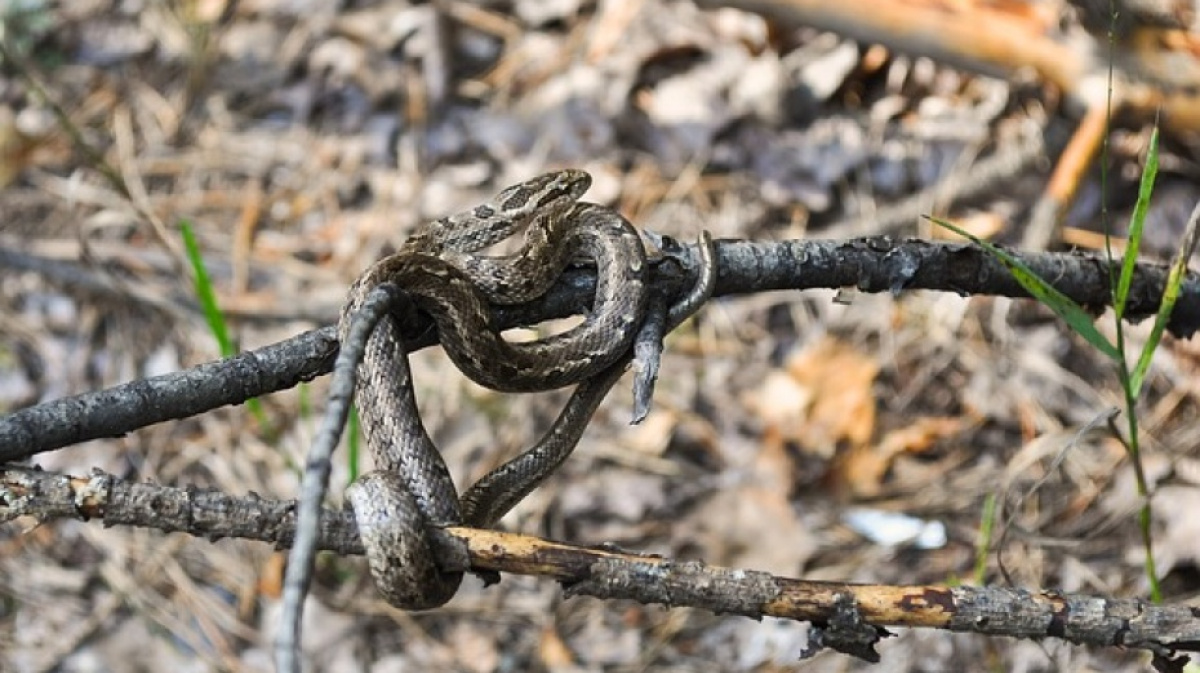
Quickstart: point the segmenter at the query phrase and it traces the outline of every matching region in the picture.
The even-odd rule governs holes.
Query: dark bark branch
[[[114,437],[154,423],[190,416],[297,385],[329,372],[338,347],[333,327],[324,327],[252,352],[178,372],[41,404],[0,417],[0,463],[23,459],[46,451],[97,438]],[[877,237],[845,241],[717,242],[719,278],[715,295],[733,295],[775,290],[852,287],[864,292],[916,290],[949,291],[964,295],[1028,296],[1007,270],[983,250],[970,245]],[[1109,304],[1109,264],[1097,256],[1067,253],[1015,254],[1070,298],[1096,310]],[[496,323],[504,328],[575,314],[587,308],[595,280],[592,270],[578,269],[568,272],[542,301],[496,311]],[[1162,265],[1141,264],[1136,272],[1126,313],[1135,321],[1156,312],[1168,270]],[[1200,277],[1189,273],[1167,329],[1176,337],[1187,338],[1200,326]],[[695,282],[674,263],[656,265],[652,280],[667,297],[676,298]],[[415,350],[436,343],[436,334],[429,320],[414,325],[408,347]]]
[[[447,566],[447,570],[483,570],[549,577],[561,583],[567,596],[587,595],[603,599],[624,598],[670,606],[686,606],[756,618],[767,616],[812,622],[816,630],[810,655],[825,646],[875,662],[874,645],[889,633],[883,627],[919,627],[1033,639],[1058,638],[1076,644],[1149,650],[1159,658],[1200,650],[1200,614],[1188,606],[1160,606],[1141,601],[1008,588],[870,585],[802,580],[603,548],[580,547],[517,534],[458,527],[438,530],[434,537],[439,559],[469,558],[469,568]],[[239,498],[213,490],[130,483],[98,471],[90,477],[75,477],[11,466],[0,470],[0,524],[20,516],[31,516],[42,522],[56,518],[99,519],[106,525],[130,525],[209,538],[236,537],[274,543],[278,549],[290,546],[294,532],[294,501],[265,500],[255,495]],[[318,546],[345,555],[363,553],[352,515],[346,511],[323,510]]]

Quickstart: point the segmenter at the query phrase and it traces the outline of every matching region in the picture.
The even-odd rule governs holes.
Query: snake
[[[583,170],[565,169],[533,178],[508,188],[476,208],[433,221],[411,236],[395,253],[373,264],[352,286],[339,323],[344,334],[351,316],[372,289],[387,281],[401,287],[435,323],[443,348],[451,360],[467,377],[485,387],[504,392],[526,392],[555,389],[582,381],[615,361],[633,340],[646,306],[646,255],[640,236],[630,223],[609,208],[577,201],[590,185],[591,177]],[[533,342],[513,343],[506,340],[490,325],[490,304],[520,304],[543,294],[569,261],[581,257],[591,258],[597,266],[597,284],[592,308],[580,326]],[[520,251],[508,257],[488,257],[471,254],[507,238],[524,227],[527,241]]]
[[[443,348],[457,367],[479,384],[502,391],[525,392],[580,384],[547,434],[532,448],[480,479],[460,500],[449,471],[419,417],[403,339],[404,311],[392,311],[381,320],[369,336],[359,368],[356,396],[363,432],[377,469],[362,476],[347,489],[346,500],[353,511],[377,589],[390,604],[413,611],[443,605],[456,591],[463,573],[441,571],[429,544],[428,527],[462,525],[489,527],[560,465],[574,448],[590,416],[629,363],[632,343],[647,311],[646,254],[638,233],[629,222],[610,208],[578,201],[591,183],[587,172],[570,169],[549,173],[509,187],[478,207],[430,222],[412,235],[395,253],[373,264],[351,287],[339,321],[339,336],[346,338],[358,312],[371,294],[383,288],[400,291],[433,319]],[[543,295],[567,263],[587,257],[597,266],[597,283],[592,308],[581,324],[565,332],[531,342],[510,343],[490,324],[490,304],[520,303]],[[476,253],[523,230],[527,231],[524,247],[512,256],[491,257]],[[678,323],[707,297],[703,288],[673,307],[668,322]],[[711,248],[701,256],[711,264],[712,252]]]

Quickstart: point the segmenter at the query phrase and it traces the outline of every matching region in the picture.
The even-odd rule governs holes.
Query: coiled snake
[[[502,391],[547,390],[577,383],[577,389],[549,432],[532,448],[483,478],[460,499],[447,468],[419,418],[398,315],[385,316],[371,334],[359,367],[356,400],[364,433],[377,470],[359,478],[347,491],[377,588],[389,603],[411,610],[440,606],[455,593],[462,575],[439,570],[425,534],[429,526],[465,525],[488,528],[559,466],[573,449],[592,413],[628,364],[634,340],[647,312],[646,255],[638,232],[616,212],[594,204],[576,203],[591,183],[587,172],[564,169],[509,187],[483,205],[427,224],[394,254],[377,262],[353,284],[339,323],[339,334],[345,340],[355,315],[373,289],[391,283],[434,319],[442,346],[457,367],[479,384]],[[491,326],[489,305],[525,302],[543,295],[569,261],[587,256],[597,265],[597,287],[592,309],[582,324],[560,334],[528,343],[509,343]],[[682,321],[710,295],[715,279],[710,239],[701,246],[702,281],[666,318],[670,328]],[[516,255],[489,257],[472,254],[510,236],[525,226],[526,244]]]

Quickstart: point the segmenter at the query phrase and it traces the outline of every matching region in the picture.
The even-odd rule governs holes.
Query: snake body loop
[[[349,310],[375,286],[392,281],[411,296],[418,308],[432,316],[445,352],[462,372],[482,386],[506,392],[523,392],[553,389],[574,384],[606,368],[630,345],[645,309],[645,254],[636,231],[615,212],[593,204],[577,204],[564,218],[574,225],[555,234],[553,244],[595,259],[598,281],[592,309],[581,324],[565,332],[531,342],[513,343],[504,339],[490,323],[490,307],[471,272],[443,258],[407,249],[378,262],[354,284]],[[565,266],[567,254],[557,253],[539,256],[538,269],[552,269],[538,288],[542,294]],[[511,281],[501,280],[498,285],[527,286],[530,279],[521,275]]]
[[[385,315],[369,338],[358,372],[357,403],[365,437],[378,469],[355,482],[347,491],[376,583],[390,604],[409,609],[427,609],[444,603],[455,592],[462,575],[438,570],[424,534],[429,526],[478,525],[498,517],[551,472],[571,450],[592,411],[617,377],[646,310],[645,253],[635,229],[615,212],[593,204],[575,203],[591,181],[583,171],[560,171],[506,189],[482,206],[432,222],[408,240],[397,253],[377,262],[353,284],[338,327],[343,339],[370,292],[401,290],[436,322],[443,348],[462,371],[481,385],[504,391],[546,390],[584,381],[560,419],[571,431],[552,432],[531,450],[556,455],[556,462],[514,459],[482,488],[473,489],[469,515],[465,520],[450,473],[419,419],[400,328],[401,312]],[[508,343],[490,324],[489,302],[514,303],[541,296],[569,260],[583,256],[596,262],[598,282],[592,308],[582,324],[566,332],[528,343]],[[528,225],[526,248],[512,257],[485,257],[471,254],[508,236]]]
[[[465,520],[477,527],[489,528],[563,463],[572,453],[593,413],[634,357],[632,349],[603,371],[579,384],[549,430],[533,447],[482,477],[463,494],[461,504]],[[651,326],[653,318],[661,318],[656,324],[661,329],[653,334],[661,349],[663,334],[672,330],[693,314],[714,292],[717,279],[716,252],[711,237],[704,232],[698,245],[697,282],[691,291],[668,309],[665,316],[647,315],[643,330]],[[645,332],[639,332],[639,341]]]
[[[452,598],[462,580],[462,573],[443,573],[436,567],[427,536],[428,526],[459,524],[463,518],[452,476],[424,427],[417,409],[407,353],[394,315],[384,315],[371,334],[358,370],[356,398],[362,430],[375,464],[375,471],[362,475],[347,490],[346,497],[354,511],[361,539],[369,542],[367,558],[376,586],[390,604],[414,610],[435,608]],[[338,327],[342,340],[346,338],[354,311],[348,307]],[[388,285],[397,303],[402,299],[397,286]]]

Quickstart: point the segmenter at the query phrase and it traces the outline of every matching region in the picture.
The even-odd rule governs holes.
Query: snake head
[[[564,210],[584,195],[591,183],[591,176],[585,171],[577,169],[563,169],[535,177],[501,191],[495,199],[501,211],[514,216],[518,214],[532,213],[558,204]]]

